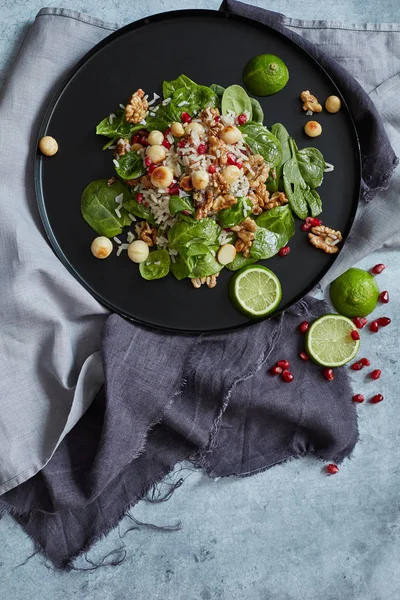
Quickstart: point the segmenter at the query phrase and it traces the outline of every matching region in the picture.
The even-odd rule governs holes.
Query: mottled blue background
[[[398,351],[399,324],[395,323],[380,336],[363,335],[364,354],[385,371],[381,382],[369,382],[356,372],[357,391],[370,395],[379,391],[385,395],[385,403],[377,406],[365,404],[359,407],[360,441],[351,460],[345,461],[338,476],[326,477],[322,472],[322,465],[311,459],[293,461],[251,478],[213,481],[198,472],[183,471],[175,477],[190,476],[168,503],[158,505],[140,504],[132,512],[139,519],[160,524],[172,524],[182,519],[182,531],[166,533],[143,529],[130,532],[123,539],[128,554],[123,565],[90,572],[57,573],[46,568],[44,556],[37,555],[24,565],[17,568],[34,550],[31,541],[9,516],[0,522],[0,600],[71,600],[154,600],[158,599],[195,600],[400,600],[399,492],[400,488],[398,382],[400,378]],[[342,23],[367,22],[400,22],[399,0],[346,0],[303,2],[291,0],[254,0],[254,4],[298,18],[335,20]],[[139,2],[134,0],[71,0],[65,4],[53,3],[122,25],[152,13],[183,8],[218,8],[220,1],[156,0]],[[2,81],[29,24],[42,5],[40,0],[2,0],[0,32],[0,77]],[[381,289],[390,289],[391,299],[387,312],[392,316],[400,313],[400,259],[397,251],[385,250],[362,261],[358,266],[367,268],[379,261],[390,266],[379,278]],[[121,544],[120,537],[133,523],[126,519],[88,554],[96,562]],[[76,564],[84,569],[89,566],[82,558]]]

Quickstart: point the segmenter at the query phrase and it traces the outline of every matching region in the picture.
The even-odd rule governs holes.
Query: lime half
[[[266,316],[275,310],[281,301],[282,293],[280,281],[274,273],[267,268],[260,265],[248,265],[236,273],[232,278],[230,282],[230,296],[232,301],[239,310],[248,316],[254,318],[260,318]]]
[[[314,321],[307,332],[306,341],[306,350],[309,355],[317,364],[328,367],[338,367],[347,363],[353,359],[359,350],[360,340],[353,340],[351,336],[351,332],[358,329],[350,319],[341,315],[329,314],[321,317]]]
[[[267,96],[277,93],[285,87],[289,78],[289,72],[284,62],[277,56],[270,54],[263,54],[255,57],[249,61],[244,70],[243,77],[244,84],[250,93],[259,96]]]

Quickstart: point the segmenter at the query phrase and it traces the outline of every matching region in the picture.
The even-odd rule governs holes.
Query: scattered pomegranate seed
[[[328,381],[332,381],[334,378],[334,373],[332,368],[325,368],[323,372],[323,373],[325,377]]]
[[[271,367],[270,372],[271,375],[278,375],[282,373],[283,369],[277,365],[273,365],[275,366]]]
[[[148,173],[151,173],[149,174],[153,173],[153,172],[157,167],[157,165],[156,164],[152,164],[148,169]]]
[[[355,371],[357,371],[362,370],[364,365],[363,364],[361,361],[357,361],[357,362],[352,364],[350,368]]]
[[[375,320],[370,323],[370,328],[371,332],[375,332],[374,333],[378,332],[379,326],[377,321]]]
[[[309,326],[309,322],[307,321],[303,321],[298,327],[298,329],[301,333],[305,333],[308,330]]]
[[[219,122],[221,118],[218,114],[217,116],[214,117],[214,121]]]
[[[140,136],[138,135],[134,135],[132,138],[132,144],[135,144],[139,142]]]
[[[227,157],[227,161],[228,165],[236,165],[236,158],[234,154],[230,153],[228,153]]]
[[[185,111],[181,113],[181,118],[182,122],[186,123],[190,123],[192,119],[190,115],[186,112]]]
[[[164,137],[167,137],[171,132],[171,130],[168,126],[163,133]]]
[[[360,339],[360,335],[357,330],[352,330],[350,334],[352,339],[355,341]]]
[[[238,123],[241,125],[245,124],[247,121],[247,116],[243,113],[238,116]]]
[[[315,227],[320,226],[322,225],[322,221],[320,219],[314,217],[310,218],[311,227]]]
[[[281,248],[278,253],[281,257],[287,256],[290,252],[290,248],[289,246],[285,246]]]
[[[303,351],[302,353],[301,351],[299,355],[302,360],[305,361],[309,360],[309,357],[307,353]]]
[[[208,172],[211,174],[215,173],[216,172],[216,168],[215,165],[211,164],[210,164],[208,168]]]
[[[352,319],[353,323],[355,324],[358,329],[361,329],[367,324],[368,320],[364,317],[356,317]]]
[[[294,378],[293,374],[289,371],[286,368],[282,373],[282,378],[283,378],[285,382],[292,382]]]
[[[391,319],[387,317],[381,317],[376,320],[378,326],[384,327],[388,326],[391,322]]]
[[[361,394],[357,394],[352,397],[352,400],[357,403],[361,403],[364,402],[365,399],[363,395]]]
[[[382,272],[386,267],[386,265],[382,264],[376,264],[371,270],[372,273],[374,274],[378,274],[382,273]]]
[[[207,148],[206,144],[200,143],[197,149],[197,153],[200,155],[202,155],[206,154],[207,150]]]
[[[150,167],[152,164],[152,160],[148,157],[145,158],[145,163],[146,167]]]
[[[379,402],[383,401],[384,398],[382,394],[379,394],[375,395],[370,399],[370,403],[375,404],[379,403]]]
[[[389,302],[389,296],[388,291],[382,291],[379,296],[379,298],[380,302],[385,303],[385,304]]]
[[[171,143],[166,139],[164,139],[162,143],[162,147],[163,145],[166,149],[170,149],[171,145]]]
[[[381,375],[381,370],[379,369],[375,369],[377,370],[373,370],[370,375],[371,377],[371,379],[375,380],[379,379]]]
[[[138,193],[136,196],[136,200],[140,205],[143,202],[144,196],[142,193]]]
[[[180,140],[178,143],[178,147],[182,148],[186,146],[186,141],[184,140]]]
[[[237,161],[236,164],[236,165],[240,170],[243,166],[243,163],[241,161]]]
[[[365,366],[369,367],[371,363],[370,364],[370,360],[364,357],[362,358],[361,358],[359,362],[364,366]]]
[[[178,184],[176,183],[174,184],[168,188],[167,189],[167,193],[171,195],[176,195],[179,193],[179,189],[180,189]]]
[[[332,463],[327,465],[326,469],[329,475],[333,475],[338,473],[339,471],[339,469],[337,465]]]
[[[289,369],[290,365],[290,362],[286,360],[280,360],[276,362],[277,366],[283,369]]]
[[[301,230],[305,232],[310,231],[312,226],[311,223],[307,222],[309,223],[305,223],[301,225]]]

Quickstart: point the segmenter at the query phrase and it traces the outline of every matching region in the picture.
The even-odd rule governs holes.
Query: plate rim
[[[36,152],[34,158],[34,184],[35,194],[40,216],[44,229],[53,251],[62,264],[68,271],[100,304],[111,312],[119,315],[132,323],[155,330],[184,335],[200,335],[210,333],[227,333],[247,327],[251,327],[269,319],[277,317],[283,312],[288,310],[313,290],[327,274],[336,260],[339,253],[332,256],[326,266],[302,293],[296,296],[288,305],[278,309],[272,314],[262,319],[254,320],[228,327],[200,331],[191,329],[177,329],[150,323],[128,314],[103,297],[84,279],[70,262],[64,253],[53,231],[47,214],[42,184],[42,167],[44,158],[38,149],[39,140],[46,135],[49,122],[59,99],[68,85],[83,66],[96,54],[114,40],[140,27],[172,18],[187,17],[214,17],[222,19],[231,19],[240,23],[245,23],[259,29],[268,30],[281,37],[308,57],[322,72],[339,94],[349,117],[357,153],[357,169],[356,180],[358,188],[354,196],[352,210],[343,236],[345,244],[352,228],[355,218],[361,194],[362,160],[360,142],[353,115],[337,83],[314,56],[283,32],[259,21],[233,13],[207,9],[183,9],[172,11],[166,11],[145,17],[127,24],[108,35],[87,52],[71,69],[51,95],[47,107],[41,120],[36,141]]]

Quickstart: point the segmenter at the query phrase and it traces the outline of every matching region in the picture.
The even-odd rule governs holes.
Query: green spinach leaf
[[[182,198],[178,195],[171,195],[169,203],[169,211],[172,217],[173,217],[178,213],[182,211],[189,211],[192,215],[195,211],[194,207],[190,200],[190,197],[182,197]]]
[[[186,249],[181,251],[181,255],[189,269],[189,278],[204,277],[218,273],[223,267],[216,259],[214,254],[215,252],[215,248],[211,248],[203,243],[193,243]]]
[[[122,194],[123,198],[123,202],[130,200],[130,195],[128,191],[122,183],[117,181],[111,186],[107,186],[107,179],[92,181],[85,189],[82,194],[81,201],[81,212],[83,217],[90,226],[100,235],[111,238],[120,234],[125,226],[130,225],[131,221],[125,208],[121,207],[120,210],[121,217],[118,217],[114,210],[120,206],[114,199]]]
[[[249,122],[239,128],[245,137],[245,141],[255,153],[261,155],[270,167],[274,167],[280,164],[282,160],[282,149],[279,141],[266,127],[258,123]]]
[[[170,270],[175,277],[179,280],[186,279],[189,275],[190,271],[186,263],[181,256],[177,255],[178,256],[174,256],[174,260],[171,259]]]
[[[177,90],[181,88],[193,89],[198,85],[188,77],[182,74],[174,80],[166,81],[163,82],[162,89],[164,99],[171,97],[173,93]]]
[[[156,250],[151,252],[145,262],[139,263],[139,270],[142,277],[147,280],[152,280],[159,279],[164,277],[168,274],[170,267],[170,259],[168,251],[164,249],[160,250]]]
[[[305,182],[313,189],[319,187],[322,183],[326,166],[324,158],[321,152],[317,148],[311,147],[310,148],[306,148],[297,151],[297,159],[300,172]]]
[[[181,246],[186,246],[191,243],[196,242],[202,242],[208,245],[218,244],[218,240],[221,229],[213,219],[209,218],[206,218],[199,221],[192,219],[191,222],[181,220],[171,227],[168,233],[169,246],[179,250]]]
[[[307,216],[309,207],[313,216],[318,215],[322,209],[322,203],[318,193],[309,186],[304,179],[301,172],[298,160],[299,152],[294,140],[290,137],[289,142],[292,157],[283,165],[283,177],[285,192],[291,207],[295,213],[299,218],[303,219]],[[320,167],[315,167],[309,162],[307,169],[309,181],[312,177],[315,183],[318,177],[314,170]],[[304,162],[309,154],[302,154],[303,168],[304,169]],[[317,156],[313,153],[313,157]]]
[[[228,208],[220,210],[217,215],[218,223],[224,228],[228,228],[233,227],[241,223],[245,218],[251,214],[253,207],[251,201],[246,197],[237,198],[237,203]]]
[[[272,194],[279,190],[283,190],[283,184],[282,180],[283,166],[291,157],[291,153],[289,143],[289,135],[286,129],[281,123],[277,123],[271,126],[271,133],[280,141],[282,149],[282,158],[281,163],[271,170],[266,184],[268,191]]]
[[[249,121],[252,121],[252,106],[250,98],[245,90],[240,86],[235,84],[226,88],[223,94],[221,104],[222,114],[226,116],[230,110],[235,114],[238,115],[246,111],[250,114]]]
[[[295,227],[294,220],[291,209],[288,205],[284,205],[265,211],[259,216],[255,218],[257,225],[273,232],[279,236],[279,248],[285,246],[295,233]]]
[[[119,166],[115,167],[118,175],[123,179],[127,180],[136,179],[146,173],[146,170],[143,164],[142,156],[135,150],[128,152],[119,158],[118,161]]]
[[[221,99],[225,90],[225,88],[224,87],[217,84],[212,84],[210,87],[215,94]]]
[[[136,193],[135,196],[129,196],[129,198],[123,200],[123,208],[128,212],[141,219],[146,220],[149,224],[156,225],[155,220],[153,215],[149,208],[142,203],[138,203],[136,199]]]
[[[304,195],[311,212],[311,215],[314,217],[318,215],[322,212],[322,202],[320,197],[316,190],[310,189],[308,185],[304,191]]]
[[[116,115],[111,124],[109,116],[105,118],[97,125],[96,130],[96,134],[105,136],[113,139],[129,137],[132,132],[139,129],[143,128],[143,125],[138,125],[132,124],[127,122],[125,118],[125,112],[120,110],[116,111]]]
[[[263,124],[264,119],[264,115],[263,110],[260,103],[256,98],[250,97],[250,99],[252,107],[252,120],[257,123]]]
[[[245,266],[255,263],[259,259],[249,257],[245,258],[242,253],[238,253],[235,258],[232,262],[226,265],[226,268],[231,271],[236,271],[240,269]]]
[[[254,240],[250,249],[250,257],[258,260],[262,260],[270,258],[276,254],[280,250],[279,239],[279,235],[269,230],[259,226],[256,231]]]

